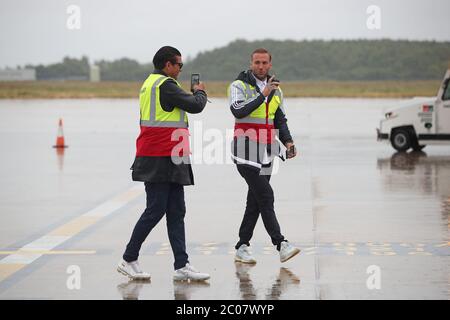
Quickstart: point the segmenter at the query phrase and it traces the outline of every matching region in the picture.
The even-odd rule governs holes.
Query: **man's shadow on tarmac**
[[[300,280],[292,271],[287,268],[281,267],[278,275],[271,287],[266,291],[265,298],[268,300],[279,300],[284,291],[290,286],[300,284]],[[249,272],[255,265],[253,264],[246,264],[238,262],[235,262],[236,271],[236,275],[239,281],[239,287],[241,294],[241,298],[244,300],[257,300],[257,293],[253,285]]]

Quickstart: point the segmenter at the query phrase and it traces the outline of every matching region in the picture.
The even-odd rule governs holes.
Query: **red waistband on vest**
[[[275,139],[276,130],[273,124],[265,124],[243,123],[235,123],[234,132],[234,137],[247,136],[251,140],[266,144],[271,144]]]
[[[189,130],[186,128],[158,127],[147,127],[141,126],[141,131],[136,141],[136,156],[187,156],[190,154],[189,137]]]

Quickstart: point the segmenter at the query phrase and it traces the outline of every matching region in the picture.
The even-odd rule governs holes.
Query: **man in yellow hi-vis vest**
[[[271,55],[266,49],[261,48],[254,51],[251,55],[250,70],[241,72],[229,88],[230,109],[235,118],[234,137],[232,144],[232,157],[240,174],[246,181],[248,188],[245,213],[239,231],[239,240],[235,246],[236,250],[235,261],[252,264],[256,263],[256,259],[252,255],[249,248],[255,226],[260,215],[273,244],[279,252],[281,262],[285,262],[300,252],[300,250],[291,245],[283,236],[274,210],[274,195],[270,182],[273,159],[278,155],[284,159],[281,155],[281,148],[275,138],[276,133],[288,151],[286,155],[288,159],[296,156],[296,150],[288,126],[283,104],[283,95],[279,83],[269,72],[272,66]]]
[[[189,138],[187,113],[200,113],[205,107],[207,100],[204,83],[200,83],[193,88],[193,94],[185,92],[176,80],[183,66],[181,54],[176,48],[166,46],[159,49],[153,59],[155,70],[144,82],[140,91],[140,133],[136,142],[136,157],[132,167],[132,177],[134,181],[144,181],[147,198],[147,206],[135,227],[117,270],[132,279],[150,280],[150,274],[142,271],[138,263],[139,252],[142,244],[150,232],[162,218],[166,214],[168,235],[174,256],[174,280],[209,280],[209,274],[199,272],[189,264],[188,256],[186,252],[184,218],[185,214],[184,185],[194,185],[193,175],[189,159]]]

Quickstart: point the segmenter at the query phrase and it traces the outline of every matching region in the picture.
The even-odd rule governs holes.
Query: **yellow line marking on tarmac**
[[[83,230],[99,221],[102,218],[98,217],[93,217],[81,216],[77,218],[76,218],[64,225],[56,229],[49,233],[49,235],[56,236],[72,236],[76,234],[77,234]]]
[[[141,185],[136,185],[122,193],[108,200],[89,211],[73,219],[67,223],[53,230],[47,234],[27,244],[16,251],[1,251],[2,254],[8,254],[0,260],[0,282],[1,282],[26,266],[32,263],[44,255],[75,254],[95,254],[96,252],[92,250],[78,251],[63,250],[59,251],[53,249],[59,246],[77,234],[98,222],[105,217],[120,209],[145,192]]]
[[[422,252],[417,251],[413,252],[409,252],[408,255],[418,255],[431,256],[432,254],[428,252]]]
[[[26,266],[26,264],[3,264],[5,265],[0,265],[0,283],[11,275],[15,273],[20,270]]]
[[[450,246],[450,242],[447,242],[433,246],[439,248],[443,247]]]

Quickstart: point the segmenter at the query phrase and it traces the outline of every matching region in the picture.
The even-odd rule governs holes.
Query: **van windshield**
[[[450,100],[450,80],[449,78],[446,82],[446,86],[442,99],[445,100]]]

